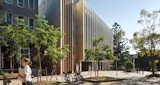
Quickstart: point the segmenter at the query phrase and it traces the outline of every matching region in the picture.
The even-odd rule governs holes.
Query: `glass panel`
[[[34,6],[34,0],[29,0],[29,8],[32,8],[33,10]]]
[[[32,30],[34,26],[34,19],[29,19],[29,26]]]
[[[13,4],[13,0],[5,0],[6,3]]]
[[[19,6],[23,6],[24,5],[24,1],[22,0],[18,0],[18,4]]]
[[[12,22],[12,14],[8,13],[7,12],[6,19],[7,23],[11,24]]]

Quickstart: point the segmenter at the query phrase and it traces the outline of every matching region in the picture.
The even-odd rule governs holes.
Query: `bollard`
[[[7,76],[3,75],[3,85],[8,85],[6,84],[10,85],[8,84],[11,83],[11,80],[6,77]]]

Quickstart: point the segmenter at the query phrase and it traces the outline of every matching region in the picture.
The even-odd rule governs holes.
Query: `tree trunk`
[[[40,79],[40,83],[41,81],[42,71],[41,60],[40,51],[40,47],[38,47],[37,50],[38,61],[39,63],[38,75]]]
[[[152,74],[155,74],[154,65],[154,61],[152,61],[151,64],[151,68]]]
[[[99,61],[97,64],[98,68],[97,66],[97,78],[99,76],[99,72],[100,66]]]
[[[96,72],[97,66],[95,66],[95,78],[96,76]],[[97,62],[95,62],[95,65],[97,65]]]
[[[96,66],[96,70],[97,74],[96,76],[98,79],[98,69],[99,65],[98,67],[98,62],[97,60]]]
[[[12,73],[14,73],[14,66],[15,62],[12,57]]]

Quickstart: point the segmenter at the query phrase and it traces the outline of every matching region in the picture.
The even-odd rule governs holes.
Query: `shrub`
[[[125,64],[126,70],[128,72],[132,71],[133,67],[133,63],[131,61],[127,61]]]

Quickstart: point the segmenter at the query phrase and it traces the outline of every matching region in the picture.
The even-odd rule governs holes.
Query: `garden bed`
[[[145,76],[147,78],[152,78],[153,77],[160,78],[160,74],[153,74]]]
[[[90,82],[94,83],[105,82],[117,81],[121,81],[123,79],[114,78],[105,76],[101,76],[99,77],[95,77],[85,78],[84,81]]]
[[[63,82],[55,81],[43,81],[39,82],[35,82],[34,85],[41,85],[39,84],[44,85],[64,85],[64,83]]]

